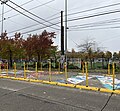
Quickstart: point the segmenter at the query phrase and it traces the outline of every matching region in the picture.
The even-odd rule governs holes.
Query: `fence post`
[[[16,79],[16,63],[14,61],[14,76]]]
[[[27,67],[26,68],[28,71],[28,63],[26,63]]]
[[[66,83],[67,81],[68,76],[67,71],[67,64],[66,61],[64,67],[65,67],[65,71]]]
[[[88,63],[86,61],[85,63],[86,75],[86,87],[88,87]]]
[[[112,70],[113,68],[113,90],[115,90],[115,64],[113,62],[112,68],[113,66]]]
[[[8,77],[8,61],[6,64],[6,73]]]
[[[24,65],[24,79],[26,79],[26,69],[25,62],[23,63]]]
[[[0,77],[1,75],[1,61],[0,63]]]
[[[41,63],[41,68],[40,68],[42,72],[42,61]]]
[[[37,61],[36,63],[35,71],[36,73],[36,77],[38,80],[38,72],[37,65]]]
[[[110,63],[108,63],[108,75],[110,75]]]
[[[60,61],[58,64],[58,72],[60,75]]]
[[[51,62],[49,62],[49,82],[51,82],[51,77],[52,79],[51,74]]]
[[[84,75],[84,71],[85,65],[83,63],[82,70],[83,75]]]

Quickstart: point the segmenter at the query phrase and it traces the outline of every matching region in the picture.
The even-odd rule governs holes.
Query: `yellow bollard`
[[[0,77],[1,75],[1,61],[0,63]]]
[[[8,63],[6,63],[6,74],[8,77]]]
[[[26,79],[26,69],[25,62],[23,63],[24,65],[24,79]]]
[[[52,77],[50,76],[52,76],[51,73],[51,62],[49,62],[49,81],[51,82]]]
[[[108,75],[110,75],[110,63],[108,63]]]
[[[41,68],[40,68],[42,72],[42,61],[41,63]]]
[[[67,70],[67,64],[66,61],[64,65],[65,70],[65,74],[66,82],[68,77]]]
[[[14,61],[14,76],[16,79],[16,63]]]
[[[112,66],[113,70],[113,90],[115,90],[115,64],[113,62]]]
[[[38,72],[37,65],[37,61],[36,64],[36,68],[35,66],[36,75],[37,80],[38,78]]]
[[[88,66],[87,62],[85,62],[85,66],[86,74],[86,87],[88,87]]]

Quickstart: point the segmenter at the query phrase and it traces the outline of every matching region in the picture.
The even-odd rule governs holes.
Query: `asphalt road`
[[[5,79],[0,79],[0,111],[120,111],[120,95],[105,93],[89,91],[82,90],[70,88],[56,86],[34,83],[25,82],[21,81],[17,81]]]

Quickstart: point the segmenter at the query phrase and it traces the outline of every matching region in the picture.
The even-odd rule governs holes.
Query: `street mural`
[[[89,79],[95,78],[102,83],[103,87],[104,87],[111,90],[113,89],[113,78],[109,76],[92,75],[89,75],[88,80],[89,82]],[[75,84],[79,84],[85,81],[86,81],[86,77],[87,76],[83,75],[78,74],[78,75],[71,76],[71,77],[67,79],[67,82],[65,79],[61,78],[62,79],[57,79],[56,82],[65,83]],[[26,71],[27,73],[27,78],[30,79],[30,78],[35,79],[36,77],[36,72],[34,71]],[[120,89],[120,80],[116,78],[115,79],[114,89]],[[16,72],[18,78],[19,77],[24,77],[24,71],[20,70]],[[47,71],[45,72],[38,72],[38,76],[39,78],[45,75],[47,75],[50,73]],[[10,76],[14,76],[14,70],[10,70],[12,71],[8,71],[8,75]],[[6,75],[6,71],[2,71],[1,73],[2,75]],[[53,75],[56,74],[58,73],[52,72]]]
[[[67,81],[73,84],[78,84],[84,81],[86,81],[86,76],[76,75],[78,76],[72,76],[72,77],[67,79]],[[91,79],[93,77],[88,77],[88,79]]]
[[[91,79],[95,77],[102,83],[105,88],[110,89],[112,90],[113,88],[113,78],[111,77],[106,76],[92,75],[94,76],[90,75],[92,76],[87,78],[90,79]],[[77,76],[73,76],[67,79],[67,81],[73,84],[79,84],[84,81],[86,81],[86,76],[78,75]],[[115,80],[114,90],[115,89],[120,89],[120,79],[119,81],[116,77]]]
[[[97,79],[102,83],[104,87],[112,90],[113,88],[113,78],[112,77],[104,76],[96,76]],[[115,82],[114,89],[120,89],[120,80],[119,80],[115,78]]]

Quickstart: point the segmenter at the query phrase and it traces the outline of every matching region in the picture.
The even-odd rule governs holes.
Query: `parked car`
[[[6,61],[3,60],[2,62],[2,60],[0,61],[1,65],[1,69],[5,69],[6,65]]]

